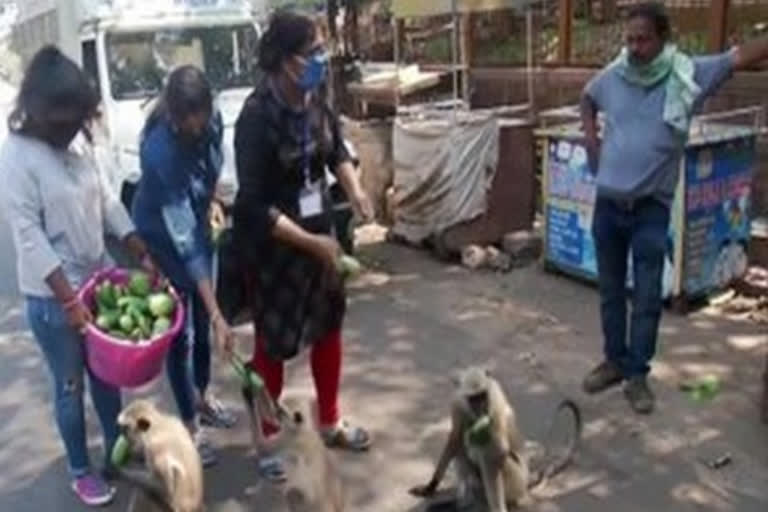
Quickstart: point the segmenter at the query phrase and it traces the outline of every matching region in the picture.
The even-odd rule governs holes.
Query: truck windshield
[[[190,27],[158,31],[134,32],[113,32],[108,34],[106,40],[109,75],[112,95],[116,100],[150,98],[159,92],[168,73],[177,66],[190,64],[204,70],[214,88],[220,90],[228,88],[250,86],[253,82],[256,60],[257,33],[253,25],[244,24],[232,26]]]

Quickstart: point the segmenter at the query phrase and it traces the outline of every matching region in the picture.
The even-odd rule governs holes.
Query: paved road
[[[757,356],[766,348],[766,334],[750,323],[726,320],[707,311],[687,319],[669,317],[664,321],[661,358],[656,367],[659,412],[647,419],[632,416],[618,391],[590,399],[578,392],[579,378],[592,365],[599,338],[595,314],[596,298],[592,289],[528,268],[500,277],[439,265],[419,253],[383,245],[366,251],[378,267],[351,290],[343,398],[345,409],[352,419],[373,428],[377,444],[369,454],[341,456],[350,510],[382,512],[418,511],[420,505],[406,494],[408,486],[426,479],[447,426],[445,416],[451,374],[458,366],[487,361],[495,370],[518,410],[523,430],[535,438],[557,399],[567,395],[576,398],[584,410],[587,438],[576,465],[541,494],[534,509],[548,512],[566,510],[764,511],[768,496],[768,446],[765,429],[757,423],[757,401],[760,366]],[[48,385],[36,350],[23,326],[19,309],[5,305],[0,316],[0,463],[0,511],[81,510],[66,487],[65,468],[49,412]],[[222,462],[206,473],[209,501],[218,510],[235,510],[250,503],[248,510],[273,510],[271,489],[259,483],[247,452],[247,434],[242,426],[231,432],[216,432],[215,440],[221,448]],[[723,392],[712,403],[694,404],[674,388],[679,378],[704,372],[717,372],[725,382]],[[289,391],[303,393],[312,391],[305,358],[289,366]],[[234,400],[232,375],[218,368],[217,388],[225,399]],[[733,464],[719,471],[709,470],[700,462],[726,453],[732,454]],[[167,390],[162,382],[151,393],[161,393],[167,405]],[[107,510],[124,510],[124,491],[119,502]]]

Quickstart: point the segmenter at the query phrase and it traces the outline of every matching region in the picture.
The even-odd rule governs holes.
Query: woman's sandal
[[[273,483],[283,483],[286,479],[286,474],[282,457],[276,455],[270,456],[265,455],[258,459],[258,467],[261,477]]]
[[[340,421],[336,427],[322,431],[322,437],[326,445],[330,448],[337,448],[352,451],[364,451],[368,450],[371,444],[371,437],[367,430],[360,427],[353,427],[345,421]]]

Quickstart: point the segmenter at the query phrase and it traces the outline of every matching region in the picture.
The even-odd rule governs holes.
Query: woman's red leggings
[[[311,350],[311,368],[317,395],[320,427],[330,427],[335,425],[339,419],[339,408],[338,403],[342,355],[342,346],[341,331],[332,331],[322,339],[313,344]],[[262,377],[271,396],[275,401],[279,400],[283,388],[284,366],[283,361],[271,359],[267,354],[265,341],[263,337],[257,336],[254,353],[251,363],[252,368]],[[274,425],[264,424],[264,435],[274,434],[277,430]]]

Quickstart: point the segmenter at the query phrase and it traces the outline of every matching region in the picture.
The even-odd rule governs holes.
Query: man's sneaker
[[[200,424],[209,427],[226,429],[231,428],[236,424],[237,416],[227,409],[215,398],[211,394],[202,401],[201,399],[198,407],[200,418]]]
[[[81,501],[87,506],[94,507],[105,506],[112,502],[116,492],[115,488],[109,485],[101,477],[91,474],[87,474],[72,481],[72,489]]]
[[[624,394],[633,410],[638,414],[649,414],[654,410],[655,398],[648,385],[646,376],[636,376],[629,379],[624,388]]]
[[[209,467],[217,463],[217,459],[214,448],[203,429],[199,428],[193,436],[194,442],[200,456],[203,467]]]
[[[586,393],[590,394],[594,394],[602,392],[621,383],[624,378],[619,368],[613,363],[609,361],[605,361],[601,363],[586,376],[583,382],[583,388]]]

